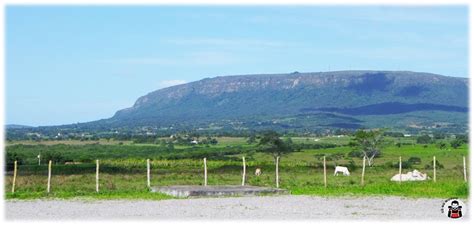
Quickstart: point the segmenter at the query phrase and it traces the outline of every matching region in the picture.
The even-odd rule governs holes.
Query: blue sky
[[[172,85],[216,76],[240,74],[303,72],[365,69],[376,70],[408,70],[462,77],[468,77],[468,8],[463,6],[413,7],[391,6],[231,6],[104,6],[100,7],[72,6],[65,7],[51,6],[7,6],[6,14],[6,124],[55,125],[89,121],[111,117],[117,110],[131,106],[137,98],[157,89]]]

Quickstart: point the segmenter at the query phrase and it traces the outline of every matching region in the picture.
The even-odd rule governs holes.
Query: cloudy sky
[[[7,6],[6,14],[6,124],[45,125],[55,125],[89,121],[111,117],[117,110],[131,106],[138,97],[160,88],[216,76],[240,74],[302,72],[367,69],[372,70],[408,70],[462,77],[468,77],[468,8],[461,6],[415,7],[339,6],[238,6],[153,6],[62,7],[46,6]]]

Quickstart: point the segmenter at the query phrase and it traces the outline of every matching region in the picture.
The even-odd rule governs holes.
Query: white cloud
[[[177,85],[186,83],[186,81],[185,80],[181,80],[178,79],[174,80],[163,80],[159,82],[159,88],[163,88]]]

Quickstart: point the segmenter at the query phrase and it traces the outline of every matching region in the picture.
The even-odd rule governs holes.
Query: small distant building
[[[194,144],[198,144],[198,141],[197,140],[193,140],[189,143]]]

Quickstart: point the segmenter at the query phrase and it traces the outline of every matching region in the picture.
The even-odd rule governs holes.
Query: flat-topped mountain
[[[249,75],[219,76],[157,90],[140,97],[132,107],[118,111],[113,117],[102,122],[109,124],[133,126],[138,125],[166,126],[176,124],[192,124],[213,123],[224,120],[242,122],[242,126],[253,124],[255,125],[269,123],[278,124],[290,128],[334,127],[345,127],[349,128],[379,126],[392,127],[448,124],[467,124],[468,100],[468,79],[425,73],[402,71],[337,71],[331,72]]]

